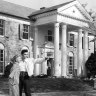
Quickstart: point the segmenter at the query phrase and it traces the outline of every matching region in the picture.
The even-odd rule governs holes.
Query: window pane
[[[68,67],[69,71],[69,74],[73,74],[73,69],[74,71],[73,66],[74,66],[73,63],[73,57],[70,56],[69,59],[69,69]]]
[[[4,29],[3,31],[4,25],[4,20],[0,19],[0,35],[4,35]]]
[[[1,58],[1,61],[3,61],[3,58]]]
[[[52,41],[52,36],[48,36],[48,41]]]
[[[70,34],[70,46],[74,46],[74,34]]]
[[[72,65],[72,63],[69,63],[69,65]]]
[[[0,19],[0,24],[3,25],[4,21],[5,20]]]
[[[1,54],[1,57],[3,57],[3,54]]]
[[[0,28],[3,28],[3,26],[4,25],[0,24]]]
[[[4,29],[0,28],[0,35],[3,35],[3,30]]]
[[[27,33],[28,33],[28,29],[24,29],[24,32]]]
[[[52,37],[52,31],[50,30],[48,30],[48,35],[51,35]]]
[[[0,73],[4,72],[3,71],[3,62],[0,62]]]
[[[29,29],[29,25],[23,24],[23,39],[28,39]]]
[[[74,46],[74,42],[72,41],[70,41],[70,46]]]
[[[28,39],[28,33],[23,33],[23,39]]]
[[[69,73],[70,74],[72,74],[71,70]]]
[[[0,50],[0,54],[3,54],[3,50]]]
[[[29,26],[24,24],[23,27],[23,28],[27,33],[28,31],[29,27],[28,29]]]
[[[4,50],[0,49],[0,54],[3,54],[3,51]]]

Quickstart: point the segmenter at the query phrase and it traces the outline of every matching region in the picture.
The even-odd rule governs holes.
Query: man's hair
[[[25,49],[21,51],[21,55],[22,55],[26,52],[29,52],[27,51],[29,50]]]

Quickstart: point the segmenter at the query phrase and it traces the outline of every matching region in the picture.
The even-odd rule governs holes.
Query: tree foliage
[[[87,75],[91,74],[89,75],[91,76],[95,76],[96,74],[96,52],[95,52],[91,54],[86,62],[85,66],[86,66],[87,71]]]

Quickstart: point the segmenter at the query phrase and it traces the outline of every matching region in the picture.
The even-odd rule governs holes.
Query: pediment
[[[59,13],[70,16],[80,19],[85,20],[92,20],[91,16],[89,14],[78,1],[77,1],[73,3],[65,6],[63,6],[59,8],[58,9],[58,13]]]

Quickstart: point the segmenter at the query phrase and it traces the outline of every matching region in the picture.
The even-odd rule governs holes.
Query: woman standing
[[[19,64],[21,60],[21,57],[17,55],[13,57],[14,59],[13,68],[12,66],[11,71],[9,77],[9,82],[10,92],[10,96],[19,96],[19,77],[20,73]]]

